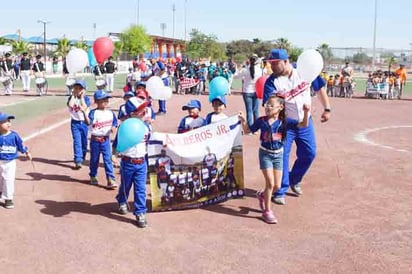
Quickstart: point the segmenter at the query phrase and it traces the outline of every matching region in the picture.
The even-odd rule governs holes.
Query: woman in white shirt
[[[255,86],[257,79],[263,75],[263,70],[261,67],[261,61],[258,56],[255,54],[249,58],[249,64],[234,74],[234,78],[241,78],[243,83],[242,88],[242,95],[244,100],[246,111],[246,117],[247,123],[249,127],[258,119],[259,115],[259,105],[261,104],[261,100],[257,98],[256,90]]]

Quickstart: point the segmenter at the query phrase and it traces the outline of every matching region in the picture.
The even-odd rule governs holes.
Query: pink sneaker
[[[260,191],[256,192],[256,197],[257,197],[259,201],[259,205],[262,212],[263,212],[265,208],[264,207],[264,195],[263,191]]]
[[[262,217],[265,222],[269,224],[275,224],[277,223],[277,219],[274,214],[273,211],[269,210],[263,212]]]

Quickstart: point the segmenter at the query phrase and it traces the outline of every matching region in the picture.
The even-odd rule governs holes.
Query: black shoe
[[[146,217],[144,213],[142,213],[136,216],[137,226],[140,228],[145,228],[147,225]]]
[[[13,200],[5,200],[5,208],[8,209],[12,209],[14,208],[14,204]]]

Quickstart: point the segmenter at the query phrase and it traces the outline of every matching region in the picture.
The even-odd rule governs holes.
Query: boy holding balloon
[[[125,107],[128,118],[120,125],[117,137],[114,142],[118,152],[122,154],[121,163],[121,184],[116,199],[119,204],[119,214],[128,214],[128,209],[127,202],[130,190],[133,184],[134,194],[134,209],[133,213],[136,217],[137,226],[143,228],[147,226],[146,215],[147,210],[146,205],[146,181],[148,168],[146,159],[147,151],[147,143],[149,139],[151,131],[149,126],[144,120],[146,113],[146,108],[149,103],[148,101],[137,97],[132,97],[126,102]]]

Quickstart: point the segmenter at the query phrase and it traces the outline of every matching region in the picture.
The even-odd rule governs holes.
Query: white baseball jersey
[[[303,106],[304,104],[311,105],[310,83],[308,83],[302,79],[296,69],[293,69],[292,75],[288,76],[281,76],[274,79],[274,85],[278,94],[282,95],[285,99],[285,103],[286,115],[287,117],[295,120],[302,121],[304,116]]]
[[[117,127],[117,119],[113,111],[109,110],[102,110],[94,109],[89,113],[90,125],[90,129],[91,135],[96,136],[109,136],[111,132],[112,127]]]

